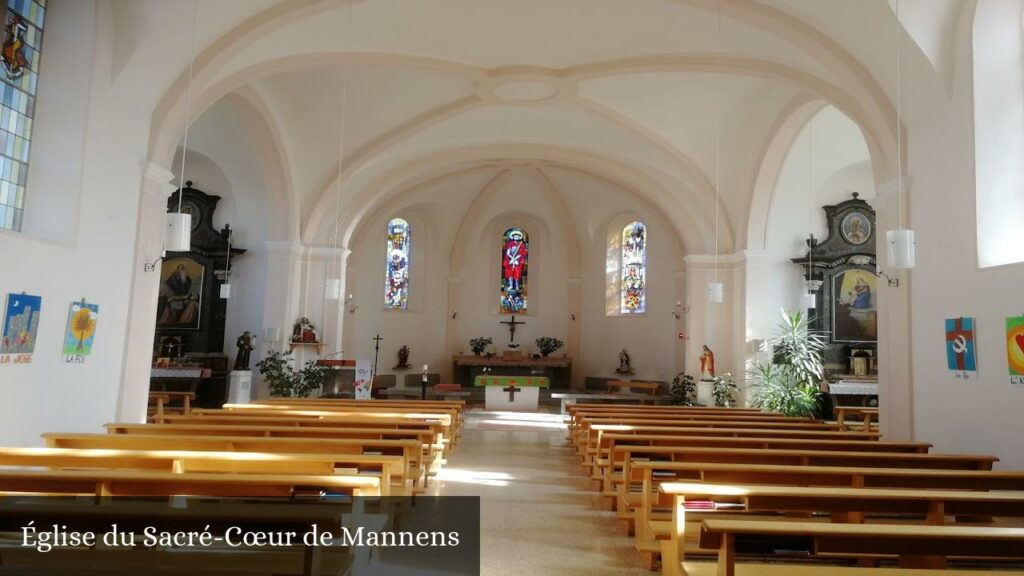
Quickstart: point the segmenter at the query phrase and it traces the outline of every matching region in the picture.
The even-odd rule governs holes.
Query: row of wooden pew
[[[652,570],[660,564],[663,575],[822,575],[843,574],[888,575],[887,563],[917,569],[913,574],[927,574],[946,568],[949,559],[981,561],[1003,573],[1024,574],[1024,471],[992,471],[999,458],[989,455],[931,453],[928,443],[883,441],[875,430],[848,431],[841,425],[781,416],[752,409],[655,406],[616,406],[579,404],[569,408],[569,438],[591,481],[623,523],[644,564]],[[780,564],[780,550],[788,550],[788,558],[798,562]]]
[[[52,507],[16,501],[31,496],[90,497],[91,506],[61,509],[54,522],[65,522],[70,513],[78,524],[117,522],[121,526],[142,524],[138,510],[104,497],[210,497],[221,504],[189,512],[209,524],[296,526],[318,519],[338,530],[341,516],[326,504],[358,496],[409,496],[422,493],[460,438],[464,405],[461,401],[426,401],[275,399],[258,404],[228,405],[219,410],[189,409],[180,414],[155,413],[156,423],[107,423],[105,433],[44,433],[46,448],[0,448],[0,533],[19,533],[18,521],[55,515]],[[252,562],[238,562],[237,549],[222,559],[205,551],[203,566],[220,566],[213,574],[344,574],[348,570],[344,554],[323,560],[320,548],[308,546],[298,564],[285,560],[286,550],[272,548],[253,550]],[[37,573],[38,553],[21,546],[0,545],[0,574]],[[229,504],[239,498],[270,498],[296,506],[277,506],[272,513],[254,512],[251,507]],[[62,549],[46,554],[49,563],[67,556],[66,573],[87,573],[77,550]],[[126,573],[138,573],[138,566],[147,565],[146,554],[122,556]],[[196,559],[187,554],[170,554],[180,573],[200,573],[184,567]],[[172,522],[159,508],[146,510],[145,519]],[[159,571],[160,565],[150,563],[148,571]],[[48,573],[63,573],[48,563]],[[389,507],[383,513],[394,515],[399,511]],[[91,551],[102,556],[115,551]]]

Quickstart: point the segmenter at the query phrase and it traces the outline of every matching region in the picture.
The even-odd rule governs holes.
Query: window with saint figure
[[[408,310],[410,254],[410,227],[406,219],[396,218],[390,221],[387,226],[385,308],[396,310]]]
[[[510,228],[503,234],[502,251],[501,282],[500,292],[502,313],[523,313],[527,311],[529,238],[526,232],[518,228]]]
[[[646,228],[643,223],[636,221],[625,226],[622,233],[620,304],[620,313],[625,314],[643,313],[645,309],[646,297]]]

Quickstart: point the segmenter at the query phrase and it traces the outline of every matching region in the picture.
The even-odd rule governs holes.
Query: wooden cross
[[[502,324],[508,325],[510,330],[510,347],[515,347],[514,342],[516,326],[525,324],[525,322],[517,322],[514,313],[509,321],[500,321],[501,325]]]
[[[512,402],[514,401],[514,393],[523,390],[513,385],[510,386],[502,389],[503,392],[509,392],[509,401]]]

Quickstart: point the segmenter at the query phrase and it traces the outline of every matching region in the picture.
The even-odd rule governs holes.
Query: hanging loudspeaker
[[[191,214],[181,213],[168,213],[165,218],[166,226],[165,232],[164,247],[165,251],[181,252],[190,250],[191,227]]]
[[[220,299],[229,299],[231,292],[231,286],[229,283],[225,283],[220,286]]]
[[[724,299],[724,288],[722,283],[714,282],[708,284],[709,299],[711,303],[722,303]]]
[[[914,268],[915,262],[915,246],[914,233],[912,230],[901,229],[887,231],[888,257],[889,267],[895,269],[910,269]]]
[[[340,279],[335,278],[331,278],[326,281],[325,294],[326,298],[330,300],[338,300],[340,297]]]

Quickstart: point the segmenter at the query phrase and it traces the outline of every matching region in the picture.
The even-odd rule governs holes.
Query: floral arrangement
[[[677,406],[701,406],[697,402],[697,388],[696,383],[693,377],[684,373],[680,373],[673,379],[670,391],[670,404]]]
[[[716,407],[734,407],[736,402],[734,396],[735,392],[738,388],[730,372],[714,378],[712,385],[712,393]]]
[[[327,368],[319,365],[313,360],[307,361],[304,367],[298,371],[294,371],[294,359],[290,352],[283,352],[271,350],[256,366],[273,396],[282,397],[309,397],[316,390],[322,387],[326,379]]]
[[[548,356],[564,346],[564,342],[556,338],[548,337],[537,338],[535,342],[542,356]]]
[[[471,349],[475,355],[481,355],[487,348],[493,344],[493,339],[489,337],[478,337],[470,340],[469,342]]]

